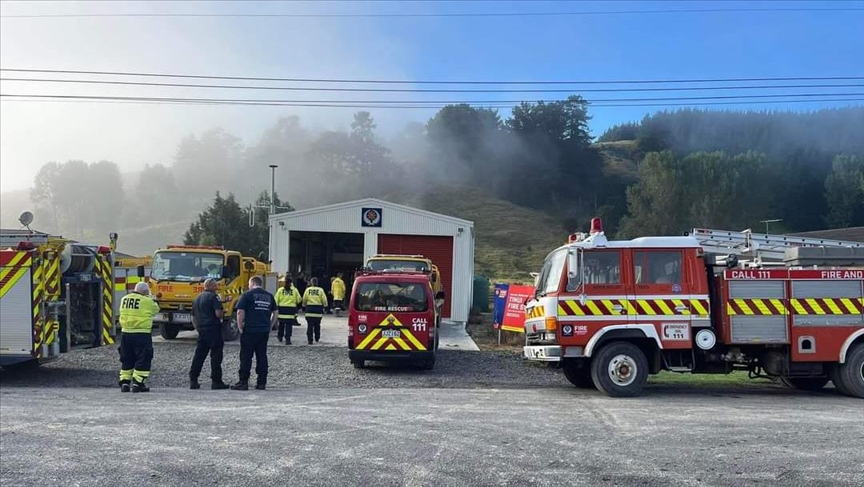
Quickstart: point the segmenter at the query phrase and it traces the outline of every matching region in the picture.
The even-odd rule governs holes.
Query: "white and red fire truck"
[[[87,245],[59,237],[28,231],[0,231],[0,367],[28,363],[37,364],[74,349],[96,347],[115,343],[116,331],[114,303],[113,251],[118,237],[112,233],[110,246]]]
[[[747,370],[751,377],[771,377],[797,388],[816,391],[830,381],[844,394],[864,399],[864,243],[701,229],[695,229],[684,236],[639,238],[627,241],[608,241],[598,218],[593,220],[590,234],[571,235],[569,243],[548,254],[537,280],[535,295],[526,304],[524,357],[534,361],[558,362],[568,380],[577,387],[597,389],[613,397],[638,396],[650,374],[666,371],[700,373],[728,373],[735,370]]]

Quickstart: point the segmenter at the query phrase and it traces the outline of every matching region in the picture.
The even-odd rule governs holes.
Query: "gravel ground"
[[[391,365],[370,363],[367,369],[357,370],[349,363],[346,347],[305,346],[283,346],[273,338],[268,351],[269,369],[268,388],[322,387],[327,388],[403,388],[407,387],[466,388],[486,388],[563,387],[568,386],[558,370],[541,365],[524,363],[520,355],[513,352],[472,352],[439,350],[434,371],[426,371],[407,365]],[[0,386],[100,387],[116,387],[119,363],[117,347],[110,346],[71,352],[34,370],[5,370],[0,373]],[[154,358],[152,374],[148,384],[152,387],[187,387],[188,373],[195,346],[192,342],[172,342],[168,343],[154,343]],[[223,366],[224,381],[232,383],[237,380],[239,364],[239,347],[226,345]],[[205,388],[209,383],[209,358],[199,379]],[[255,376],[253,363],[252,382]]]
[[[105,388],[4,388],[0,389],[0,486],[121,486],[319,486],[323,487],[412,486],[448,487],[485,486],[700,486],[856,487],[864,485],[864,418],[860,401],[838,396],[786,395],[779,390],[747,391],[733,395],[667,393],[623,401],[572,388],[516,389],[363,389],[303,388],[249,392],[159,389],[147,394],[124,394]]]

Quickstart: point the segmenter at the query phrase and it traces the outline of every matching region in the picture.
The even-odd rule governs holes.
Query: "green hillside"
[[[566,242],[567,234],[555,219],[543,213],[518,206],[468,188],[461,189],[451,188],[420,195],[392,194],[384,198],[390,201],[472,221],[475,225],[475,272],[499,280],[533,282],[529,272],[537,272],[543,260],[548,253]]]

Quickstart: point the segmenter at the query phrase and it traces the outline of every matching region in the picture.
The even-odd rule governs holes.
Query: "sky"
[[[425,1],[287,1],[21,2],[1,0],[0,9],[0,66],[4,69],[44,69],[141,72],[227,76],[411,80],[398,88],[432,88],[525,89],[519,85],[446,86],[424,85],[419,81],[551,81],[676,80],[714,78],[864,76],[864,1],[765,1],[761,2],[661,1]],[[348,129],[354,108],[183,105],[100,102],[20,101],[0,98],[0,192],[28,188],[38,168],[46,162],[75,159],[116,161],[122,171],[133,172],[146,163],[170,164],[180,139],[219,126],[252,144],[281,116],[296,114],[311,129]],[[568,93],[336,93],[97,85],[11,81],[7,78],[122,79],[91,76],[43,74],[2,71],[1,94],[26,94],[316,100],[394,100],[461,101],[531,100],[564,98]],[[522,14],[490,17],[9,17],[14,15],[150,13],[245,14],[451,14],[460,12]],[[665,107],[603,107],[600,101],[590,109],[592,134],[598,136],[611,125],[636,120]],[[438,109],[375,109],[370,109],[384,138],[395,135],[407,122],[428,120]],[[543,86],[539,88],[565,88],[588,99],[679,97],[742,94],[741,90],[666,93],[584,92],[577,86]],[[860,101],[724,105],[712,109],[780,109],[801,110],[864,104]],[[864,93],[863,80],[855,80],[849,88],[799,88],[804,93]],[[259,85],[268,83],[162,79],[146,81]],[[667,12],[671,10],[736,9],[774,9],[740,12]],[[580,86],[597,89],[635,87],[606,84]],[[569,12],[581,15],[539,16],[544,12]],[[859,9],[854,11],[800,11],[826,8]],[[638,11],[668,11],[663,13],[608,14]],[[780,88],[758,93],[789,93]],[[315,83],[294,86],[329,86]]]

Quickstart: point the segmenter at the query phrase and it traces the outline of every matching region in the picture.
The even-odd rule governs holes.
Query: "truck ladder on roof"
[[[755,234],[750,229],[738,232],[731,231],[695,228],[688,235],[694,237],[707,252],[749,257],[759,260],[776,261],[784,261],[786,249],[797,247],[836,248],[864,248],[864,243],[849,241],[781,235],[763,234]]]

